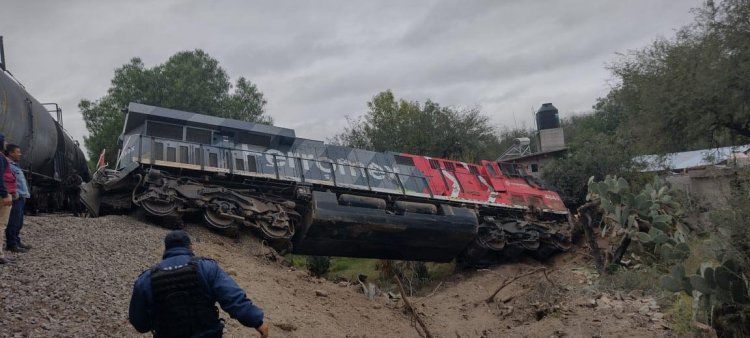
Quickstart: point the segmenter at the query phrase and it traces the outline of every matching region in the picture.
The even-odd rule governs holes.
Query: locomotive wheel
[[[518,244],[525,249],[531,251],[535,251],[540,248],[540,244],[542,234],[539,230],[533,228],[524,230],[524,235]]]
[[[235,228],[237,226],[234,219],[230,217],[223,216],[217,211],[212,210],[208,208],[204,210],[203,217],[206,223],[211,227],[218,230],[225,230]]]
[[[141,202],[141,207],[150,214],[155,216],[164,217],[173,214],[176,210],[177,207],[175,203],[160,200],[152,199],[146,199]]]
[[[477,240],[478,244],[483,248],[495,251],[500,251],[504,249],[506,242],[505,232],[497,227],[494,223],[486,223],[479,227]]]
[[[288,226],[281,226],[275,225],[265,221],[258,221],[257,223],[261,231],[266,239],[288,239],[292,237],[293,233]]]

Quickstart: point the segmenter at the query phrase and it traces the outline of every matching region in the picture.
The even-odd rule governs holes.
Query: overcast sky
[[[87,134],[77,103],[83,98],[95,100],[107,93],[114,70],[138,55],[148,67],[156,66],[178,51],[202,49],[218,60],[233,80],[242,75],[258,85],[268,101],[267,110],[278,126],[294,128],[298,136],[323,140],[342,130],[346,123],[345,116],[359,116],[367,111],[366,103],[377,93],[390,88],[398,98],[422,101],[428,98],[445,106],[462,107],[479,106],[498,127],[533,126],[531,110],[549,101],[560,109],[562,117],[590,110],[596,98],[607,94],[612,77],[604,67],[616,59],[616,53],[644,47],[659,36],[671,37],[677,28],[691,22],[690,8],[700,6],[701,0],[575,1],[188,1],[58,1],[0,0],[0,35],[4,35],[6,59],[9,69],[40,102],[57,102],[63,107],[65,128],[79,141]]]

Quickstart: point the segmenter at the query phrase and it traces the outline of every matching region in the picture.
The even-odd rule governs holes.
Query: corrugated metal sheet
[[[667,154],[662,156],[658,155],[645,155],[636,157],[635,161],[646,164],[646,168],[640,171],[645,172],[668,170],[679,170],[710,165],[720,164],[730,158],[733,153],[747,153],[750,148],[750,144],[747,145],[737,146],[707,149]]]

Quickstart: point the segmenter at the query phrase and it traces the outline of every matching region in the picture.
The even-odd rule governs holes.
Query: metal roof
[[[171,122],[183,123],[188,125],[213,129],[230,129],[254,132],[260,134],[278,135],[282,137],[295,138],[295,133],[294,129],[282,128],[268,125],[206,115],[159,107],[136,103],[131,102],[128,107],[128,113],[123,131],[125,133],[143,124],[146,119],[153,119]]]
[[[666,170],[679,170],[718,164],[730,159],[732,154],[741,153],[746,153],[750,148],[750,144],[747,145],[724,147],[674,153],[670,153],[665,155],[642,155],[635,158],[636,162],[644,163],[647,167],[641,172],[646,172]]]

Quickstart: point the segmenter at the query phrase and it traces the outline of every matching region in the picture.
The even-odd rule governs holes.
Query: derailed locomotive
[[[361,150],[296,137],[294,130],[132,103],[127,108],[117,168],[96,171],[93,180],[82,187],[81,199],[94,217],[104,208],[138,206],[151,215],[178,221],[186,213],[200,213],[206,225],[217,230],[230,230],[245,226],[253,228],[274,248],[300,254],[446,262],[456,258],[469,263],[528,252],[542,257],[569,248],[571,227],[568,212],[558,195],[535,184],[515,164],[486,161],[475,164],[410,154]]]
[[[27,92],[24,87],[6,70],[3,52],[2,37],[0,37],[0,129],[8,143],[14,143],[20,146],[24,155],[19,164],[25,173],[31,187],[31,207],[26,209],[51,211],[66,208],[75,210],[78,197],[77,192],[81,183],[89,181],[90,173],[83,153],[76,142],[70,137],[59,122],[62,113],[58,108],[58,122],[53,118],[43,104]]]

